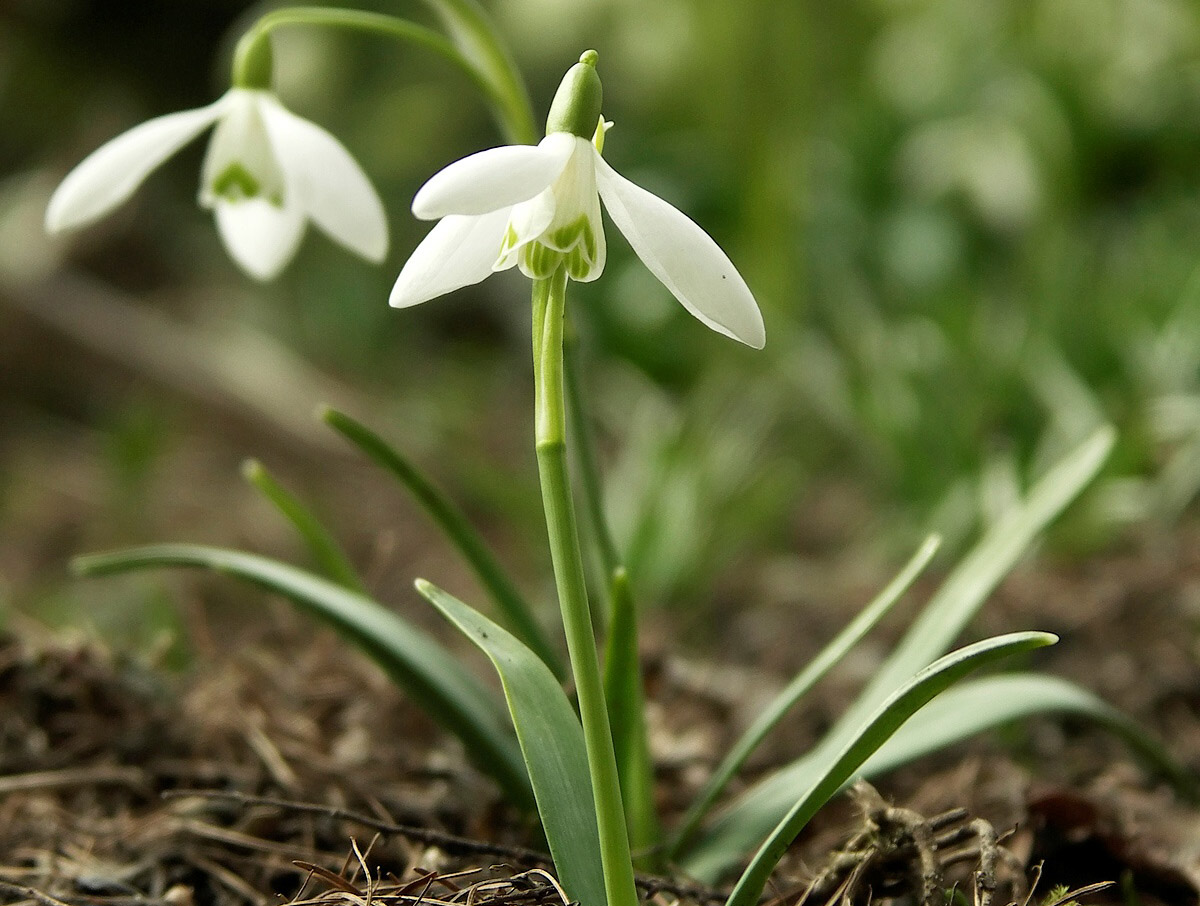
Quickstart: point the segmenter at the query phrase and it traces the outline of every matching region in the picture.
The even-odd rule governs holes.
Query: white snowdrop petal
[[[551,185],[563,170],[576,147],[575,137],[566,133],[553,133],[536,146],[520,145],[499,147],[476,153],[453,163],[433,176],[416,194],[411,208],[417,218],[429,220],[451,215],[478,215],[509,207],[533,197]]]
[[[70,172],[54,193],[47,208],[45,228],[52,233],[84,226],[107,213],[129,198],[151,172],[220,117],[227,103],[227,95],[205,107],[166,115],[149,120],[118,136],[94,151]]]
[[[765,343],[765,329],[761,314],[750,290],[730,260],[711,237],[688,217],[666,202],[621,176],[596,153],[595,158],[599,193],[612,220],[650,271],[662,282],[691,314],[714,330],[755,348],[762,348]]]
[[[216,199],[214,207],[219,233],[229,254],[244,271],[254,278],[265,281],[273,279],[294,256],[301,241],[305,224],[304,212],[295,204],[278,206],[259,197],[235,201]]]
[[[365,173],[343,145],[326,130],[288,111],[271,96],[264,96],[260,102],[263,118],[276,155],[285,172],[287,189],[298,194],[298,203],[315,223],[332,238],[368,260],[379,263],[385,257],[388,244],[388,228],[384,207]]]
[[[392,307],[401,308],[416,305],[465,286],[479,283],[492,273],[511,211],[503,208],[480,216],[449,215],[443,218],[417,247],[403,268],[392,290],[389,301]]]
[[[502,253],[493,264],[493,270],[502,270],[510,268],[517,263],[521,248],[528,243],[537,239],[553,220],[555,209],[555,199],[551,189],[546,189],[534,197],[515,206],[510,211],[508,226],[513,233],[503,235],[502,241],[505,246]]]
[[[259,100],[270,95],[264,91],[235,88],[226,93],[227,102],[207,147],[202,169],[199,203],[204,207],[212,208],[218,195],[225,195],[230,201],[236,197],[257,196],[280,200],[285,190],[285,176],[268,135]],[[231,168],[235,168],[245,182],[232,186],[224,184]]]

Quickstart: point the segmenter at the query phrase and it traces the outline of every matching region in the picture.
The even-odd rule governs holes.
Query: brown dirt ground
[[[0,645],[0,894],[6,902],[108,906],[385,901],[558,902],[544,865],[524,849],[539,846],[529,822],[510,811],[450,743],[357,654],[281,606],[250,627],[230,654],[213,645],[203,666],[181,677],[127,661],[91,644],[73,644],[27,630]],[[1088,903],[1195,904],[1200,886],[1200,815],[1142,773],[1115,742],[1085,727],[1040,720],[1006,738],[972,742],[879,782],[894,809],[867,791],[832,804],[797,844],[776,879],[773,895],[795,903],[817,877],[812,902],[838,901],[841,882],[854,878],[853,901],[903,901],[921,893],[920,834],[952,832],[932,858],[944,863],[945,880],[971,892],[980,857],[977,833],[953,832],[980,818],[1000,833],[997,902],[1024,901],[1026,880],[1044,863],[1035,901],[1061,883],[1077,889],[1105,880],[1116,885],[1083,898]],[[1081,565],[1024,570],[1006,584],[983,620],[985,630],[1034,624],[1065,635],[1045,669],[1085,682],[1153,727],[1192,769],[1200,767],[1200,693],[1195,620],[1200,558],[1200,534],[1192,529]],[[649,652],[647,667],[664,811],[677,809],[745,718],[748,703],[781,683],[797,651],[759,650],[755,669]],[[852,669],[831,681],[803,717],[782,728],[754,764],[757,772],[786,757],[831,719],[855,682]],[[664,889],[645,895],[659,903],[703,900],[700,891]],[[870,860],[846,855],[866,851],[864,814],[875,820]],[[753,620],[787,620],[769,610]]]

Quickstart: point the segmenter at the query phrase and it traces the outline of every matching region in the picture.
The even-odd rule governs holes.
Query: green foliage
[[[247,460],[242,467],[243,477],[265,497],[293,526],[308,548],[314,560],[328,578],[360,594],[365,594],[366,590],[354,567],[332,534],[300,500],[281,485],[258,460]]]
[[[540,658],[561,676],[563,671],[558,655],[541,628],[532,609],[485,542],[455,503],[406,458],[377,434],[348,416],[325,406],[320,418],[398,480],[415,498],[471,566],[498,606],[526,644],[538,652]]]
[[[881,774],[928,753],[935,752],[990,728],[1038,715],[1062,715],[1084,719],[1123,740],[1151,770],[1168,779],[1178,792],[1195,801],[1200,795],[1197,778],[1179,765],[1155,738],[1136,722],[1089,691],[1058,677],[1024,673],[1012,673],[963,682],[939,696],[889,739],[863,766],[862,773],[868,777]]]
[[[1200,490],[1200,309],[1191,212],[1198,194],[1186,151],[1195,145],[1197,11],[1181,0],[1005,0],[970,10],[954,0],[846,5],[662,4],[640,15],[678,15],[671,48],[654,39],[635,92],[614,95],[633,161],[678,174],[660,193],[685,199],[741,261],[765,306],[771,341],[761,362],[743,359],[706,378],[711,338],[679,329],[680,314],[615,245],[601,300],[582,289],[579,321],[608,357],[634,366],[648,402],[634,407],[619,380],[600,392],[601,423],[624,441],[604,500],[578,385],[571,388],[576,424],[566,437],[561,380],[562,284],[542,301],[534,339],[538,448],[552,553],[581,709],[577,717],[558,680],[566,673],[532,609],[462,512],[403,456],[368,428],[331,409],[324,419],[403,483],[474,569],[516,635],[426,582],[418,590],[492,659],[505,690],[516,743],[500,710],[443,648],[359,592],[362,582],[328,530],[260,466],[247,476],[296,528],[330,581],[247,553],[170,544],[81,559],[77,568],[88,575],[172,564],[229,572],[278,592],[336,626],[448,728],[518,804],[536,803],[566,892],[586,906],[616,906],[633,893],[625,829],[644,847],[661,835],[653,804],[631,575],[648,601],[705,599],[710,578],[752,538],[772,537],[802,480],[834,472],[946,530],[951,546],[984,530],[850,708],[813,750],[751,788],[705,830],[699,822],[770,728],[897,602],[932,552],[925,550],[772,703],[720,765],[670,847],[695,876],[715,879],[756,849],[728,906],[754,906],[782,852],[815,812],[857,773],[881,771],[1000,723],[1046,712],[1086,717],[1113,732],[1190,794],[1197,786],[1140,727],[1084,690],[1056,679],[1018,674],[951,685],[983,664],[1054,641],[1044,632],[1002,636],[945,654],[998,583],[1101,468],[1122,425],[1123,448],[1090,513],[1103,525],[1179,514]],[[509,141],[536,141],[528,95],[499,31],[473,0],[426,0],[449,36],[389,15],[345,9],[271,12],[255,27],[322,23],[415,41],[457,67],[484,94]],[[573,442],[607,596],[606,674],[601,685],[564,451]],[[351,353],[348,369],[387,358],[346,340],[373,336],[374,317],[341,316],[355,294],[347,289],[320,317],[320,340]],[[614,29],[618,68],[639,72],[630,44]],[[137,479],[149,460],[136,443],[118,457]],[[435,158],[460,157],[460,139],[450,127]],[[434,102],[427,126],[457,114]],[[431,334],[461,336],[468,317]],[[585,10],[561,29],[594,24]],[[427,351],[420,333],[401,352]],[[1024,474],[1044,473],[1026,494]]]
[[[790,803],[796,801],[812,785],[811,764],[823,762],[857,736],[864,721],[893,693],[947,650],[997,584],[1024,554],[1038,533],[1095,477],[1113,443],[1112,431],[1102,428],[1042,477],[1020,504],[1011,508],[961,561],[916,618],[899,644],[870,679],[865,689],[810,754],[775,772],[751,787],[708,829],[684,855],[684,862],[692,875],[710,880],[720,876],[739,860],[739,854],[757,845],[780,819]]]
[[[461,601],[422,579],[416,582],[418,591],[487,655],[499,674],[536,798],[542,823],[562,884],[571,900],[586,903],[605,903],[605,891],[595,810],[591,793],[587,755],[580,721],[559,683],[541,659],[515,637]]]
[[[435,720],[463,741],[471,758],[498,783],[516,805],[532,805],[529,783],[519,752],[498,706],[447,650],[412,625],[374,601],[340,585],[288,565],[243,552],[195,545],[163,544],[75,558],[72,566],[79,575],[94,576],[167,566],[203,568],[240,577],[283,596],[333,626],[378,663],[407,694]]]
[[[906,592],[936,552],[939,542],[935,536],[926,541],[896,578],[801,671],[776,698],[761,711],[751,725],[719,764],[683,819],[669,851],[675,855],[687,844],[701,821],[730,781],[763,739],[799,701],[818,682],[884,617]]]
[[[770,874],[792,841],[817,811],[849,780],[868,757],[875,751],[911,716],[938,694],[969,673],[994,660],[1019,652],[1056,643],[1057,637],[1047,633],[1025,632],[1003,636],[976,643],[937,660],[895,691],[856,732],[839,751],[827,754],[822,752],[812,785],[795,803],[761,845],[738,881],[726,906],[755,906],[762,894]]]

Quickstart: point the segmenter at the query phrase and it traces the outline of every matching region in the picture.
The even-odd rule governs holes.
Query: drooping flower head
[[[371,261],[382,262],[387,250],[387,225],[383,206],[365,174],[339,141],[322,128],[287,111],[269,89],[269,65],[255,72],[263,84],[237,84],[217,101],[205,107],[156,117],[107,142],[72,170],[53,194],[46,213],[46,229],[54,233],[87,226],[128,199],[153,170],[211,126],[214,132],[203,164],[199,203],[214,212],[220,236],[231,257],[250,275],[263,281],[275,277],[293,256],[309,220],[345,247]]]
[[[610,125],[601,118],[601,90],[595,51],[587,51],[568,72],[557,93],[547,121],[547,136],[537,145],[504,146],[473,154],[436,173],[418,192],[411,207],[419,219],[441,219],[414,252],[399,275],[389,301],[395,307],[408,307],[483,280],[491,273],[516,266],[531,279],[546,279],[562,266],[574,281],[591,281],[601,275],[607,256],[600,202],[642,261],[692,315],[714,330],[759,349],[765,344],[762,316],[746,283],[713,239],[682,212],[618,174],[601,156],[605,133]]]

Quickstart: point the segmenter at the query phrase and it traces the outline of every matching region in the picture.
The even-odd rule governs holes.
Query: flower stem
[[[434,30],[393,15],[361,10],[314,6],[279,9],[265,14],[242,37],[235,48],[231,80],[236,87],[263,88],[263,60],[269,60],[269,35],[275,29],[283,26],[302,25],[350,29],[415,43],[441,56],[462,72],[483,92],[508,139],[515,142],[531,142],[536,140],[528,101],[516,70],[505,70],[497,61],[508,60],[503,55],[489,54],[478,63],[479,53],[467,54],[459,45]],[[476,27],[486,32],[482,25]]]
[[[513,143],[536,144],[539,136],[528,92],[519,70],[488,15],[476,0],[424,0],[425,4],[436,12],[446,26],[463,57],[473,63],[495,89],[493,97],[509,141]]]
[[[561,266],[551,278],[533,282],[533,341],[535,396],[535,442],[551,553],[571,665],[576,686],[595,803],[608,906],[637,906],[637,897],[619,778],[590,612],[567,466],[563,370],[563,325],[567,274]]]

